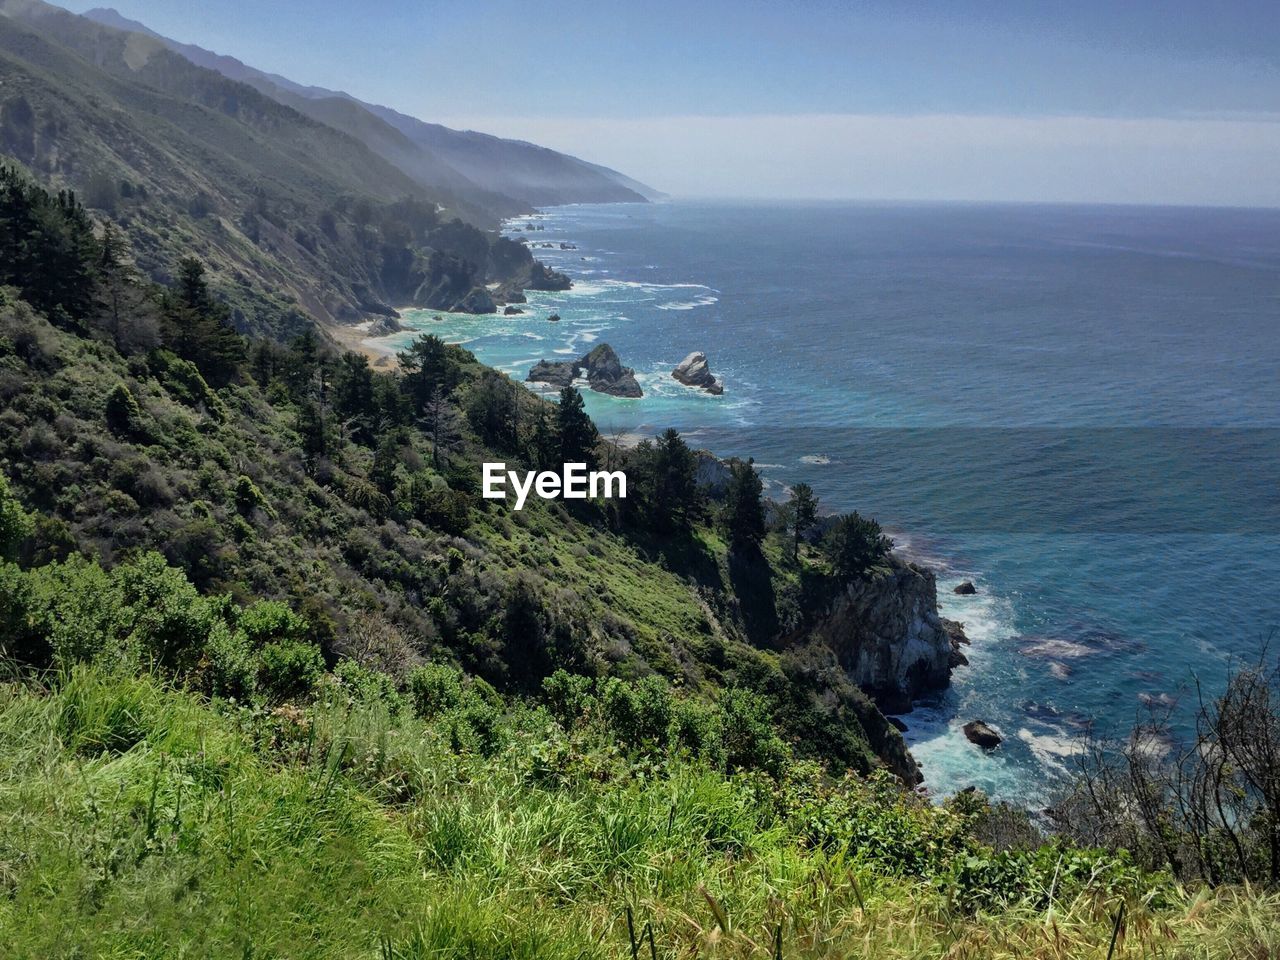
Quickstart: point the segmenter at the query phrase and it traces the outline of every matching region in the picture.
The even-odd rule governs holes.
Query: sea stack
[[[619,357],[609,344],[602,343],[583,356],[580,363],[592,389],[596,391],[619,397],[637,398],[644,395],[636,379],[632,368],[622,366]]]
[[[628,398],[638,398],[643,396],[643,392],[636,379],[633,369],[622,365],[619,357],[608,343],[599,345],[578,360],[554,361],[540,360],[530,371],[526,379],[532,382],[543,382],[559,387],[569,386],[578,376],[585,376],[592,390],[614,396]]]
[[[705,353],[701,351],[693,351],[673,370],[672,376],[679,382],[686,385],[702,389],[714,395],[722,395],[723,387],[710,371],[708,361]]]

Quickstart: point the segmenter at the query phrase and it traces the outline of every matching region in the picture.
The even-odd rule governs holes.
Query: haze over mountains
[[[126,232],[139,268],[162,284],[172,281],[181,255],[202,258],[241,331],[286,336],[314,323],[341,324],[392,314],[395,304],[488,313],[500,302],[523,299],[521,290],[567,286],[569,279],[546,271],[524,247],[492,233],[501,218],[562,202],[644,202],[641,186],[616,173],[531,144],[454,131],[358,102],[344,95],[308,88],[194,47],[179,45],[107,10],[90,19],[35,0],[0,0],[0,149],[54,188],[70,188]]]
[[[540,206],[585,202],[640,202],[662,196],[658,192],[613,170],[522,141],[509,140],[471,131],[459,131],[408,116],[386,107],[365,103],[345,93],[296,83],[279,75],[258,70],[237,59],[167,38],[109,8],[95,8],[84,15],[108,27],[149,35],[192,62],[252,86],[273,99],[355,137],[426,186],[493,194],[489,201],[500,208],[505,200]]]

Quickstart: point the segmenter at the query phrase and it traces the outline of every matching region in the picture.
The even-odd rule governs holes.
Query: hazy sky
[[[114,0],[117,9],[176,39],[193,42],[300,81],[331,87],[431,120],[534,140],[622,170],[668,192],[691,195],[948,199],[1087,200],[1280,205],[1280,2],[955,0],[947,3],[702,0],[484,2],[480,0]],[[92,0],[70,0],[75,11],[99,5]]]

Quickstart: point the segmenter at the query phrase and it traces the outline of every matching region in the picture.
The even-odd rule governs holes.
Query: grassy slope
[[[777,786],[750,777],[727,777],[672,756],[655,765],[560,729],[541,712],[521,712],[508,749],[489,759],[452,749],[445,723],[424,724],[377,704],[357,704],[336,687],[310,712],[288,707],[272,713],[208,705],[149,681],[81,669],[49,690],[16,683],[0,684],[0,929],[6,957],[554,958],[631,956],[626,907],[646,956],[651,929],[656,956],[751,957],[797,957],[954,958],[1266,957],[1280,949],[1280,901],[1229,889],[1193,897],[1157,882],[1145,896],[1069,879],[1062,858],[1023,899],[970,901],[954,867],[978,850],[962,840],[964,814],[915,805],[898,793],[852,783],[834,800],[800,766]],[[1124,932],[1111,954],[1112,917],[1127,902]],[[860,840],[851,844],[839,824],[855,822]],[[901,850],[923,852],[914,866]]]

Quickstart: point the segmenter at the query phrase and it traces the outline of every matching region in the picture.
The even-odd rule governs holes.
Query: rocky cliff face
[[[808,631],[810,638],[830,647],[850,679],[876,700],[886,713],[909,711],[912,702],[924,694],[949,686],[952,666],[963,661],[957,646],[964,641],[960,626],[938,616],[935,575],[928,569],[896,560],[890,570],[844,586],[831,601],[826,611]]]

